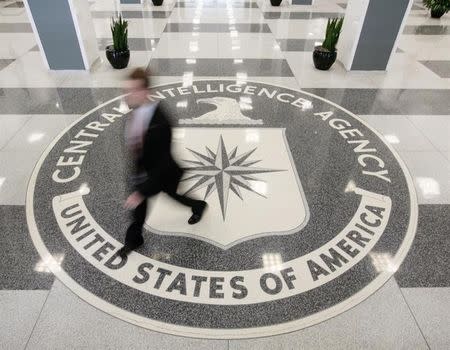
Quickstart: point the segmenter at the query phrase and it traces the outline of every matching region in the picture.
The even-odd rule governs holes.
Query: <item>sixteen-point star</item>
[[[193,150],[187,148],[197,160],[183,160],[192,166],[183,168],[189,175],[181,181],[186,181],[197,180],[185,193],[186,194],[206,187],[205,200],[213,192],[217,190],[218,196],[223,218],[225,221],[228,199],[230,190],[242,200],[241,188],[245,189],[249,191],[264,197],[264,195],[256,191],[252,186],[250,181],[261,181],[253,175],[259,174],[285,171],[273,169],[255,167],[251,166],[260,162],[260,160],[248,161],[247,159],[255,152],[257,147],[243,154],[238,154],[237,146],[228,154],[222,135],[220,138],[216,153],[213,152],[210,148],[206,147],[206,154],[202,154]]]

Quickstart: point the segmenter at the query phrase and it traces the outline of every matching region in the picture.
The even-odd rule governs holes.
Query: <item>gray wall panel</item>
[[[39,36],[45,52],[50,69],[56,70],[73,69],[85,69],[80,47],[70,10],[68,0],[28,0],[28,2]]]
[[[371,0],[368,7],[352,66],[351,70],[385,70],[403,19],[410,0]]]

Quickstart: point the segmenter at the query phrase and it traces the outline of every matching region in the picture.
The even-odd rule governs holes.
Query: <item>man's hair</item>
[[[149,88],[150,84],[150,76],[149,72],[141,68],[136,68],[129,74],[128,79],[131,80],[137,80],[141,81],[143,88]]]

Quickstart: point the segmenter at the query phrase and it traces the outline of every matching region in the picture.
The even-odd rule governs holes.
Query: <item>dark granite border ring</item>
[[[183,336],[209,338],[224,338],[228,339],[260,337],[284,333],[307,327],[335,316],[358,304],[369,296],[384,284],[392,275],[393,271],[385,271],[380,273],[363,288],[340,303],[317,313],[301,319],[263,327],[226,329],[189,327],[157,321],[139,315],[123,309],[95,295],[84,288],[63,270],[58,265],[46,246],[39,233],[34,214],[34,192],[38,173],[48,154],[63,135],[81,120],[95,111],[123,97],[119,96],[97,107],[84,115],[60,134],[48,147],[39,160],[34,170],[28,186],[26,206],[27,220],[33,242],[44,261],[49,261],[49,267],[56,276],[70,289],[83,299],[94,306],[110,314],[134,324],[157,331]],[[388,143],[384,142],[381,135],[352,113],[337,105],[327,100],[301,90],[302,93],[331,105],[354,118],[373,132],[390,151],[400,166],[406,181],[409,192],[410,208],[410,215],[405,236],[391,262],[397,267],[400,265],[412,243],[417,225],[417,201],[412,180],[406,167],[393,148]],[[222,80],[227,83],[235,80]],[[275,87],[283,88],[283,87],[270,84]]]

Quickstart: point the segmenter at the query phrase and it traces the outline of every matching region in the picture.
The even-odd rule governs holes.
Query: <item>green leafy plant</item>
[[[111,19],[111,29],[113,41],[114,50],[119,51],[124,51],[128,49],[128,21],[124,20],[120,14],[119,17]]]
[[[324,42],[322,43],[322,47],[330,52],[334,52],[336,51],[336,47],[342,28],[344,18],[334,18],[332,19],[328,19],[326,31],[326,34]]]
[[[423,0],[423,3],[425,7],[433,11],[444,13],[446,13],[450,11],[450,0]]]

